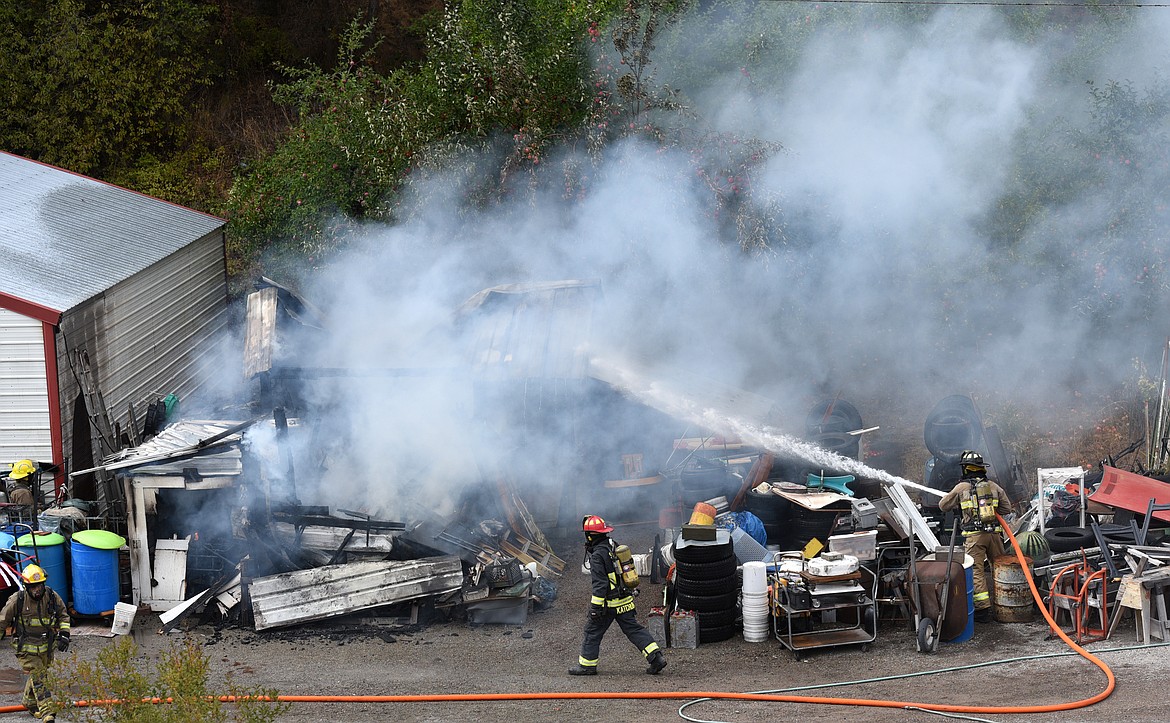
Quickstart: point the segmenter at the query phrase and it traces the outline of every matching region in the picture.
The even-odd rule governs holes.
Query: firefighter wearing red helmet
[[[1006,515],[1012,511],[1012,505],[1006,492],[986,475],[986,465],[982,456],[977,451],[967,450],[960,455],[962,478],[939,502],[939,508],[944,511],[960,508],[965,552],[973,558],[973,597],[976,622],[991,622],[992,603],[987,583],[986,565],[1005,553],[1002,530],[996,515]]]
[[[30,563],[21,573],[24,589],[12,594],[0,612],[0,630],[4,636],[12,636],[17,659],[28,677],[24,689],[22,702],[34,717],[43,721],[55,721],[55,712],[51,704],[52,695],[45,685],[45,677],[53,658],[54,648],[62,653],[68,649],[70,641],[70,618],[65,604],[57,592],[47,587],[47,576],[40,566]]]
[[[647,629],[637,621],[633,593],[624,586],[616,558],[615,546],[608,534],[614,530],[599,516],[590,515],[583,518],[582,529],[585,535],[586,563],[591,576],[592,596],[578,664],[568,671],[570,675],[596,675],[602,638],[612,622],[616,621],[624,634],[648,661],[647,674],[658,675],[666,666],[666,660],[660,648]]]

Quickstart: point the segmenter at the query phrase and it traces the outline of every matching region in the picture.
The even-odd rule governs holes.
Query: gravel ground
[[[1105,688],[1105,674],[1078,656],[1064,656],[969,668],[986,662],[1068,651],[1066,644],[1050,636],[1044,623],[978,625],[972,641],[942,645],[936,655],[919,654],[906,621],[883,621],[876,641],[867,652],[853,646],[813,650],[800,662],[775,639],[749,644],[740,637],[691,650],[667,649],[668,667],[659,677],[645,675],[642,658],[614,626],[605,638],[598,677],[574,678],[564,673],[576,660],[588,596],[588,578],[577,571],[580,549],[560,551],[570,570],[558,584],[558,599],[549,610],[530,614],[525,624],[470,627],[464,619],[437,621],[420,626],[325,623],[262,633],[203,624],[163,636],[156,615],[139,614],[132,634],[146,658],[157,659],[158,653],[183,635],[201,642],[211,663],[213,681],[229,673],[243,686],[272,687],[284,695],[366,696],[370,695],[629,692],[658,691],[688,695],[709,691],[741,692],[774,690],[958,668],[950,672],[802,692],[806,695],[893,701],[1009,706],[1057,705],[1095,696]],[[430,703],[295,703],[282,721],[457,721],[489,722],[588,720],[681,721],[679,709],[687,700],[580,700],[434,702]],[[1072,711],[1031,714],[1032,721],[1163,721],[1166,647],[1105,651],[1136,645],[1132,621],[1122,624],[1113,640],[1086,645],[1114,670],[1117,690],[1102,703]],[[775,702],[715,701],[691,705],[682,712],[694,720],[921,721],[941,719],[935,714],[907,709]],[[73,649],[87,659],[112,641],[81,624]],[[19,704],[19,670],[0,667],[0,705]],[[655,530],[631,527],[616,534],[635,549],[646,549]],[[661,586],[646,585],[638,604],[640,620],[661,593]],[[1004,712],[977,715],[980,720],[1020,720],[1021,716]],[[10,656],[0,666],[15,666]]]

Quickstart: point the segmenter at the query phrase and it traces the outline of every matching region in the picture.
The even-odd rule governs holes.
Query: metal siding
[[[52,460],[52,450],[44,349],[44,339],[41,322],[0,308],[0,465],[10,466],[15,460],[26,458],[48,461]]]
[[[60,324],[70,350],[86,347],[111,420],[125,430],[129,423],[128,404],[133,403],[139,425],[144,417],[146,403],[171,392],[183,400],[190,398],[214,376],[224,376],[226,360],[222,358],[217,338],[228,330],[223,233],[217,230],[129,279],[90,302],[67,313]],[[62,423],[66,450],[72,450],[72,401],[79,391],[72,373],[62,371],[61,399],[69,400]]]

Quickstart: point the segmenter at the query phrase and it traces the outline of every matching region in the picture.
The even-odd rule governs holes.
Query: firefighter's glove
[[[66,630],[58,632],[56,646],[58,650],[63,653],[67,651],[70,644],[70,632]]]
[[[603,619],[605,614],[604,606],[599,605],[590,605],[589,615],[590,619],[595,621],[599,621]]]

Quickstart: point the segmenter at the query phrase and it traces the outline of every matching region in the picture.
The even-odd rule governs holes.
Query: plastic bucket
[[[16,539],[16,550],[29,555],[36,555],[35,559],[21,557],[18,567],[22,570],[30,564],[37,564],[44,570],[47,577],[47,586],[58,593],[67,605],[71,599],[65,557],[64,537],[56,533],[36,534],[35,545],[32,534],[26,534]]]
[[[997,556],[993,561],[993,613],[996,620],[1001,623],[1024,623],[1033,621],[1035,611],[1034,602],[1028,582],[1026,572],[1014,555]],[[1031,559],[1025,557],[1031,567]]]
[[[137,610],[137,606],[127,603],[119,602],[114,605],[114,618],[112,628],[113,634],[123,635],[128,634],[132,629]]]
[[[703,502],[698,502],[694,507],[690,520],[690,524],[695,525],[709,525],[713,524],[716,511],[715,507]]]
[[[767,584],[766,565],[761,561],[751,561],[743,563],[743,571],[742,592],[746,595],[752,593],[766,593],[767,589]]]
[[[75,533],[72,538],[71,547],[73,607],[76,612],[83,615],[98,615],[114,610],[120,599],[118,571],[118,549],[125,544],[125,539],[113,533],[100,530],[87,530]]]

